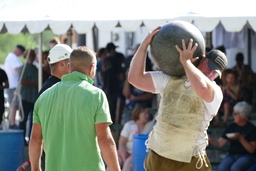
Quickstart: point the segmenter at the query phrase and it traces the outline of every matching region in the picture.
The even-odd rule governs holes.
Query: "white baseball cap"
[[[70,55],[73,50],[68,45],[64,44],[58,44],[54,46],[49,52],[48,58],[47,59],[49,64],[52,64],[60,61],[66,59],[70,58]]]

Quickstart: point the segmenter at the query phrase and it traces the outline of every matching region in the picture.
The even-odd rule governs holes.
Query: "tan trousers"
[[[205,154],[205,159],[208,165],[208,167],[205,166],[205,162],[203,165],[200,169],[197,169],[196,166],[198,159],[199,158],[193,157],[190,163],[186,163],[173,160],[163,157],[154,152],[155,151],[150,150],[144,162],[144,166],[146,171],[211,171],[212,169],[210,162],[207,156]]]

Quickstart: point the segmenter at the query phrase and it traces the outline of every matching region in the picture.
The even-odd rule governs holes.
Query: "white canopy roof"
[[[32,34],[40,33],[49,28],[56,34],[64,34],[71,26],[80,34],[89,32],[95,24],[100,31],[111,31],[119,24],[125,31],[134,32],[143,24],[150,30],[171,20],[183,20],[194,23],[201,31],[206,32],[213,31],[216,26],[221,22],[227,32],[240,32],[246,24],[256,32],[256,12],[252,0],[245,0],[237,2],[229,0],[216,0],[212,1],[202,0],[182,0],[173,2],[169,0],[131,0],[127,1],[121,0],[41,0],[0,0],[0,32],[8,32],[12,34],[17,34],[26,29]]]

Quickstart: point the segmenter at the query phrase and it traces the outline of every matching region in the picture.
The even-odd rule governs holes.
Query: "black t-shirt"
[[[240,142],[239,140],[235,140],[229,139],[226,135],[226,133],[239,133],[244,136],[244,137],[248,142],[255,141],[256,141],[256,128],[252,123],[248,122],[247,123],[247,124],[243,126],[239,126],[235,123],[231,123],[225,130],[221,137],[225,138],[225,139],[229,140],[230,144],[229,150],[229,154],[250,154],[243,146]],[[254,153],[255,154],[256,156],[256,153]]]
[[[4,82],[8,81],[8,78],[6,72],[4,70],[0,69],[0,83],[2,86]],[[4,101],[4,89],[0,89],[0,95],[1,105]]]
[[[50,76],[45,82],[42,87],[38,94],[38,97],[46,90],[51,87],[58,82],[62,80],[54,76]]]

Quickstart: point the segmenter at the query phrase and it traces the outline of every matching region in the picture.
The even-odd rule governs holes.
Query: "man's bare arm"
[[[42,131],[41,124],[38,124],[34,123],[32,128],[31,139],[29,145],[29,154],[31,165],[32,171],[41,171],[40,164],[40,159],[42,152]]]
[[[207,102],[211,103],[214,97],[214,91],[213,82],[207,77],[197,68],[193,65],[193,61],[194,62],[200,58],[196,57],[198,58],[193,58],[193,54],[195,51],[198,45],[196,43],[193,48],[192,45],[193,41],[194,40],[190,39],[188,46],[187,48],[183,39],[182,42],[182,46],[183,50],[181,50],[177,45],[176,48],[180,54],[180,61],[182,64],[185,71],[187,77],[196,93],[203,99]]]
[[[113,138],[109,128],[108,123],[100,123],[95,125],[99,146],[100,147],[103,158],[106,163],[111,170],[112,171],[121,171],[118,161],[116,146],[116,145]]]
[[[152,79],[150,73],[146,72],[145,69],[146,57],[147,53],[147,49],[151,42],[153,38],[158,32],[161,26],[160,26],[148,33],[148,34],[144,40],[142,42],[136,53],[131,62],[130,69],[128,75],[128,80],[131,84],[140,89],[149,92],[154,92],[155,90],[154,84]]]

